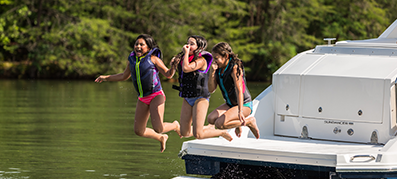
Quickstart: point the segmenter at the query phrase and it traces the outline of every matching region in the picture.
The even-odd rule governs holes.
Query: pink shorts
[[[164,97],[164,99],[166,99],[163,90],[159,90],[161,91],[156,92],[144,97],[138,97],[139,100],[144,103],[148,105],[150,105],[150,103],[155,97],[159,95],[163,95]]]

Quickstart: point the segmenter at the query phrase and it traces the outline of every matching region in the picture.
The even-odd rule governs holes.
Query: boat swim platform
[[[329,141],[304,139],[276,136],[266,136],[266,138],[257,139],[251,138],[247,138],[243,139],[235,138],[230,142],[222,138],[213,138],[209,139],[188,141],[186,151],[190,155],[199,155],[223,158],[230,158],[243,160],[262,161],[266,161],[278,163],[287,163],[294,164],[298,163],[304,165],[319,165],[327,167],[337,167],[337,155],[346,155],[350,154],[355,155],[359,154],[366,155],[376,153],[383,148],[383,145],[360,144],[356,143],[345,143]]]
[[[336,172],[340,175],[346,177],[352,175],[356,176],[358,172],[367,176],[375,173],[375,176],[397,176],[397,153],[383,152],[387,149],[387,145],[354,143],[297,138],[278,136],[265,136],[259,139],[251,138],[237,138],[235,135],[231,143],[222,137],[199,140],[194,140],[185,142],[180,153],[182,157],[186,162],[186,170],[189,174],[193,169],[192,174],[213,175],[219,172],[220,163],[230,163],[257,166],[262,166],[291,169],[298,169],[312,171],[331,172]],[[233,129],[230,133],[234,133]]]

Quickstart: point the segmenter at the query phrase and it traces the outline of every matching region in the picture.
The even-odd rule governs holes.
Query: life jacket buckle
[[[181,87],[176,85],[172,85],[172,89],[174,89],[180,91],[181,91]]]

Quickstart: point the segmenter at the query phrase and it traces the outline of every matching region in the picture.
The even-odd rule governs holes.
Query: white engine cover
[[[273,81],[275,97],[275,135],[281,135],[299,137],[307,137],[315,139],[321,139],[367,143],[383,143],[390,139],[394,122],[390,122],[392,110],[390,104],[396,101],[391,95],[394,91],[394,84],[397,74],[397,57],[383,55],[352,55],[345,52],[338,52],[338,46],[319,46],[314,50],[307,51],[298,55],[273,74]],[[351,52],[369,51],[361,48],[350,48]],[[302,132],[304,127],[308,130]]]

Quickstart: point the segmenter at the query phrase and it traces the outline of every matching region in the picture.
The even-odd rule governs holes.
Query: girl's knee
[[[219,129],[225,129],[224,123],[222,122],[220,121],[222,120],[218,120],[216,121],[215,122],[215,127]]]
[[[181,135],[184,136],[189,136],[190,134],[190,128],[188,129],[182,128],[181,126],[180,131]]]
[[[204,139],[204,136],[202,132],[194,132],[194,134],[193,134],[196,139]]]
[[[210,115],[207,116],[207,120],[209,124],[214,124],[217,118],[210,114]]]
[[[134,129],[135,134],[139,136],[143,136],[145,131],[144,130]]]
[[[164,129],[163,126],[155,127],[153,125],[153,130],[157,133],[163,133]]]

